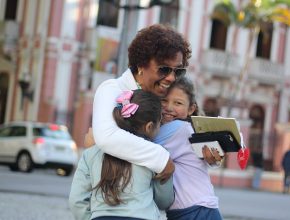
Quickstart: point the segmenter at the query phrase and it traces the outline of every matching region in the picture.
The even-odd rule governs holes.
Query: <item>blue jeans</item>
[[[170,220],[222,220],[222,217],[218,209],[204,207],[202,206],[196,206],[198,205],[190,207],[183,209],[179,209],[171,210],[167,211],[167,219]]]
[[[145,220],[143,219],[136,218],[126,217],[110,216],[109,216],[105,216],[101,217],[97,217],[92,220]]]

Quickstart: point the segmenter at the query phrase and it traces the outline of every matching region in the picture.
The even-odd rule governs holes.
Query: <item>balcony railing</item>
[[[202,52],[201,67],[201,71],[213,75],[224,77],[229,77],[236,76],[240,73],[241,67],[240,61],[240,57],[234,54],[224,51],[212,49],[208,49],[210,50],[205,50]]]
[[[259,83],[271,85],[278,85],[283,83],[285,78],[284,71],[284,66],[281,64],[275,63],[269,60],[267,60],[259,58],[255,58],[250,61],[248,72],[248,76],[249,80],[253,79],[258,81]]]

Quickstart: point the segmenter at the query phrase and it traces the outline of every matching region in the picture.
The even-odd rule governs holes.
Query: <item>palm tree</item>
[[[227,26],[234,25],[238,28],[247,28],[249,31],[249,39],[246,51],[246,57],[245,62],[240,72],[239,77],[235,86],[234,85],[235,90],[233,91],[230,105],[228,109],[228,115],[232,114],[231,113],[233,103],[239,95],[244,83],[248,68],[250,60],[250,51],[252,47],[253,42],[257,37],[260,31],[267,33],[268,23],[279,22],[284,24],[290,26],[290,0],[249,0],[247,4],[238,9],[235,6],[230,0],[218,0],[215,6],[211,15],[211,18],[219,20]]]

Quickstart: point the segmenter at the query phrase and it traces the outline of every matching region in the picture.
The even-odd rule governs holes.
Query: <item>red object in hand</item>
[[[239,165],[242,170],[245,169],[249,158],[249,154],[250,154],[249,148],[245,147],[247,148],[241,148],[238,152],[237,157],[238,163]]]

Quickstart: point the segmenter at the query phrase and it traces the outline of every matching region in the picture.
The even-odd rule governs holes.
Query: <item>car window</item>
[[[2,127],[4,128],[0,128],[0,137],[5,137],[9,136],[9,135],[11,131],[11,127]]]
[[[72,138],[66,129],[57,128],[59,129],[52,129],[48,127],[34,127],[33,130],[33,135],[39,137],[47,137],[57,139],[64,139],[68,140]]]
[[[13,126],[12,128],[11,126],[11,131],[9,135],[10,136],[15,136],[17,137],[26,136],[26,127],[24,126]]]

